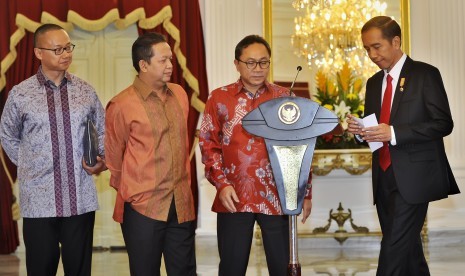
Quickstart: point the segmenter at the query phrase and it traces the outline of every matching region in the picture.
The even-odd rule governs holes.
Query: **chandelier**
[[[333,73],[342,69],[343,64],[346,63],[360,75],[368,76],[379,69],[369,59],[363,47],[360,34],[360,31],[365,22],[375,16],[383,15],[387,7],[387,3],[376,0],[294,0],[292,4],[295,9],[303,16],[294,17],[295,25],[295,31],[291,38],[292,45],[295,47],[295,53],[300,57],[304,57],[309,67],[315,66],[323,71]]]

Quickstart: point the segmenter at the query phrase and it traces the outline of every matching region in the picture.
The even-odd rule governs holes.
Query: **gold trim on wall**
[[[264,36],[269,43],[272,44],[272,0],[263,0],[263,6],[262,4],[263,10],[263,32]]]
[[[404,52],[408,55],[410,55],[410,1],[408,0],[400,0],[400,4],[401,10],[400,12],[401,16],[401,26],[403,35],[402,42],[402,48]]]

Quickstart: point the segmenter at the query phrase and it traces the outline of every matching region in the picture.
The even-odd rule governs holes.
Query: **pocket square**
[[[83,141],[84,153],[84,160],[87,166],[93,167],[97,162],[98,150],[98,135],[95,127],[93,123],[90,119],[88,119],[86,125]]]

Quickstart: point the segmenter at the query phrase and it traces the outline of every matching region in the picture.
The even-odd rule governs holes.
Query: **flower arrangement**
[[[361,117],[364,110],[364,100],[361,94],[363,83],[362,78],[356,76],[347,63],[345,63],[340,71],[336,72],[335,78],[330,77],[321,70],[317,72],[315,77],[316,85],[316,93],[314,93],[314,100],[326,108],[335,112],[339,119],[344,131],[343,135],[337,135],[329,134],[318,137],[316,145],[316,149],[344,149],[359,148],[366,147],[356,143],[353,136],[347,132],[347,115],[351,114],[357,117]]]

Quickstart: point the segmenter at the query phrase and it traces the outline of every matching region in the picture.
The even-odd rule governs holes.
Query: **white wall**
[[[429,226],[432,231],[439,231],[443,229],[465,229],[465,147],[464,143],[465,137],[465,113],[463,109],[465,105],[465,95],[462,90],[465,85],[465,20],[463,16],[465,12],[465,2],[461,0],[411,0],[411,34],[412,58],[432,64],[439,68],[446,88],[455,126],[452,134],[445,139],[447,154],[457,181],[463,194],[453,196],[448,199],[435,202],[430,205],[429,218]]]

